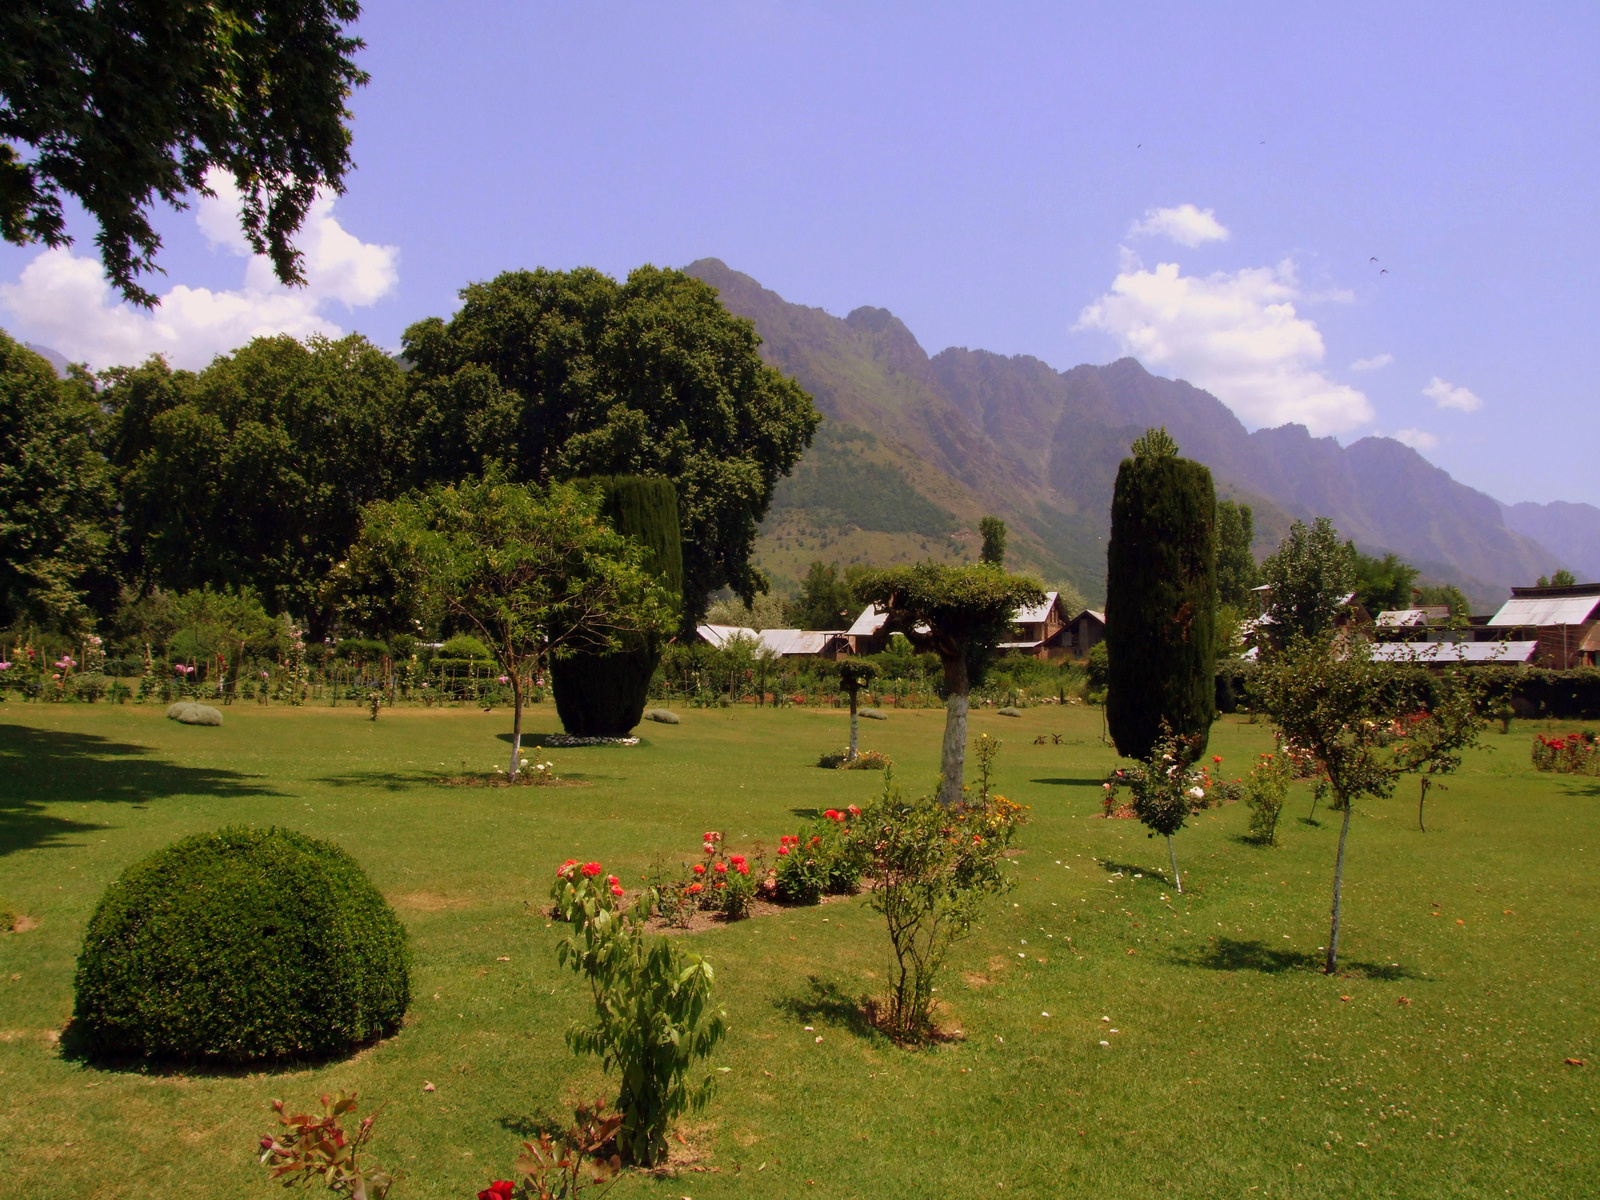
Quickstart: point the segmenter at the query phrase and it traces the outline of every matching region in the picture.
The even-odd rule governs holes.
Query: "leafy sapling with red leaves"
[[[271,1103],[284,1130],[276,1136],[264,1136],[260,1141],[260,1162],[271,1169],[271,1178],[282,1181],[286,1187],[310,1183],[319,1175],[328,1190],[355,1200],[383,1200],[397,1177],[376,1166],[362,1165],[357,1158],[371,1138],[376,1114],[362,1118],[354,1134],[346,1133],[339,1120],[357,1109],[357,1094],[340,1092],[333,1097],[321,1096],[323,1113],[320,1118],[307,1114],[286,1115],[284,1102],[276,1099]]]

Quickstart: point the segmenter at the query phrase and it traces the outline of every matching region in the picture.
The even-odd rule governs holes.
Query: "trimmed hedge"
[[[354,859],[338,846],[286,829],[233,827],[180,840],[128,868],[108,889],[88,923],[75,980],[74,1032],[91,1053],[234,1063],[336,1055],[399,1028],[410,1001],[410,958],[405,928]]]
[[[1491,704],[1508,698],[1522,710],[1522,715],[1540,718],[1571,720],[1600,720],[1600,667],[1563,670],[1518,666],[1480,666],[1467,669],[1485,672],[1491,679],[1488,695]],[[1431,709],[1438,701],[1439,670],[1418,664],[1394,664],[1390,684],[1401,693],[1402,707]],[[1252,689],[1258,667],[1253,663],[1231,660],[1218,665],[1215,688],[1220,710],[1232,712],[1237,707],[1253,708]]]
[[[551,660],[550,676],[559,718],[568,733],[575,736],[625,736],[641,722],[649,687],[660,661],[660,645],[654,638],[628,638],[625,648],[613,654],[579,654]],[[594,477],[580,483],[603,493],[602,510],[617,531],[642,542],[651,552],[649,564],[666,588],[681,596],[683,584],[682,551],[676,488],[670,480],[654,477]]]

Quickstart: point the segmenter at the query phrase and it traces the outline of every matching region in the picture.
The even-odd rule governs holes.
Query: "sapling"
[[[850,736],[847,761],[853,762],[858,755],[859,731],[858,697],[861,690],[877,677],[878,671],[874,664],[860,659],[852,658],[841,660],[838,665],[840,685],[849,697],[850,725]]]
[[[1431,711],[1424,711],[1403,722],[1404,736],[1398,758],[1405,769],[1419,775],[1419,795],[1418,816],[1419,830],[1425,831],[1425,802],[1430,787],[1448,790],[1437,776],[1452,774],[1459,769],[1465,751],[1478,745],[1486,722],[1482,715],[1488,679],[1481,673],[1458,667],[1442,676],[1437,700]]]

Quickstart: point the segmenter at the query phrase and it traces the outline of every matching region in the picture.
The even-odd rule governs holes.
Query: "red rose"
[[[715,855],[715,845],[710,842],[706,842],[703,846],[703,852],[708,855]]]
[[[578,865],[578,860],[574,859],[568,859],[557,871],[558,876],[564,876],[568,874],[573,866]]]
[[[614,875],[607,875],[606,880],[607,884],[615,885],[619,883],[618,877]]]
[[[730,861],[736,865],[745,863],[747,861],[745,856],[736,854],[731,856],[730,857]]]
[[[789,855],[790,851],[789,847],[786,845],[781,845],[777,852],[779,856],[785,856]]]
[[[852,817],[859,817],[862,811],[858,806],[850,805],[847,810]]]
[[[701,863],[695,863],[692,868],[693,872],[697,875],[703,875],[705,872],[705,865]]]
[[[839,814],[837,810],[831,808],[826,810],[823,815],[830,820],[838,818]]]
[[[721,881],[717,881],[714,885],[714,889],[722,889],[726,886],[725,882]]]
[[[726,874],[728,869],[728,864],[724,862],[719,862],[714,865],[714,870],[719,874]]]
[[[602,867],[600,863],[596,862],[591,862],[584,865],[581,869],[584,876],[592,878],[602,874]]]
[[[735,864],[735,869],[742,875],[749,875],[749,867],[745,862],[741,861]]]
[[[614,883],[611,888],[611,893],[618,898],[624,895],[624,889],[619,885]]]
[[[480,1191],[477,1195],[478,1200],[511,1200],[516,1185],[511,1181],[499,1180],[491,1183],[487,1189]]]
[[[703,885],[697,882],[691,884],[687,890],[692,895],[698,894],[703,891]]]

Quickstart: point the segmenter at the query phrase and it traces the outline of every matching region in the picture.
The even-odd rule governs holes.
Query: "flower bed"
[[[1593,733],[1580,731],[1564,735],[1535,735],[1532,747],[1532,763],[1536,770],[1549,772],[1589,775],[1600,775],[1600,737]]]

